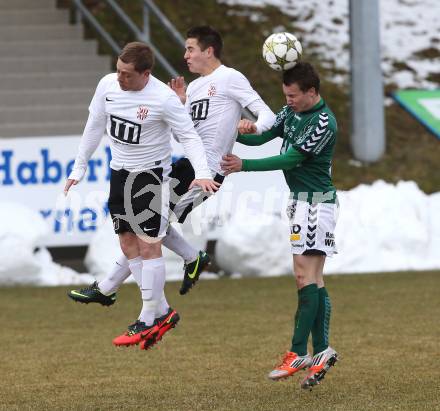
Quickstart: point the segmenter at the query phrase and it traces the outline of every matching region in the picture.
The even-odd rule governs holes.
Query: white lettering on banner
[[[422,99],[418,99],[418,102],[437,119],[440,120],[440,98],[420,98]]]

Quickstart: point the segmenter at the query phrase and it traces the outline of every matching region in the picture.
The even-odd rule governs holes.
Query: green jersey
[[[336,199],[336,190],[332,183],[331,174],[331,163],[336,140],[337,126],[335,116],[322,98],[316,105],[306,112],[295,113],[290,107],[286,106],[279,112],[272,128],[260,136],[248,135],[241,135],[237,141],[248,145],[260,144],[278,137],[283,137],[283,142],[279,156],[256,160],[243,160],[243,171],[256,171],[282,169],[287,183],[290,189],[292,198],[313,203],[334,203]]]

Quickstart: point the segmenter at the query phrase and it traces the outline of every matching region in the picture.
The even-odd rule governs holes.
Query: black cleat
[[[190,263],[184,265],[184,278],[179,292],[182,295],[186,294],[194,285],[199,279],[200,275],[209,264],[210,263],[210,259],[207,253],[203,251],[199,251],[199,254],[196,260]]]
[[[116,300],[116,292],[108,296],[105,295],[100,292],[97,281],[96,281],[91,285],[87,287],[77,290],[72,290],[68,292],[67,296],[75,301],[87,304],[90,303],[98,303],[104,306],[110,306],[114,304]]]

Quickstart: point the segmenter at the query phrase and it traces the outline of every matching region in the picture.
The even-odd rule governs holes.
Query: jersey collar
[[[309,114],[314,112],[319,111],[326,105],[325,102],[322,97],[321,97],[320,101],[317,103],[310,109],[306,111],[297,114]]]

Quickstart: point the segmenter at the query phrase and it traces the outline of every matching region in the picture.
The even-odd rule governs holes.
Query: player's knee
[[[300,289],[307,285],[307,276],[301,273],[295,273],[295,277],[297,288]]]
[[[122,251],[127,258],[133,258],[140,254],[138,252],[138,247],[136,237],[131,233],[125,232],[127,233],[123,233],[119,234],[119,236],[120,246]]]
[[[161,257],[161,242],[159,241],[152,242],[150,241],[144,241],[146,242],[141,242],[139,245],[139,249],[140,255],[142,259],[152,259]]]

